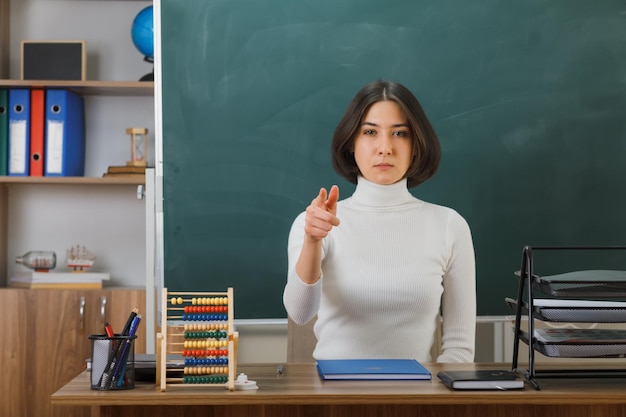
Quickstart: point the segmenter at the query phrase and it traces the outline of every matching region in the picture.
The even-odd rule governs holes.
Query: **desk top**
[[[240,364],[237,371],[248,375],[249,379],[257,382],[258,390],[233,392],[220,388],[195,387],[191,385],[169,385],[164,393],[155,384],[137,383],[135,389],[120,391],[99,391],[90,389],[88,371],[83,372],[51,396],[51,404],[68,406],[91,405],[95,406],[120,405],[228,405],[234,402],[240,405],[262,405],[367,404],[466,404],[470,405],[529,404],[543,405],[564,404],[626,404],[625,378],[562,378],[540,379],[541,391],[534,390],[528,383],[524,390],[499,391],[452,391],[442,384],[436,376],[439,370],[482,369],[508,369],[507,364],[424,364],[433,374],[432,381],[321,381],[314,363],[290,363],[282,365],[283,373],[277,374],[277,364]],[[565,365],[560,369],[569,369]]]

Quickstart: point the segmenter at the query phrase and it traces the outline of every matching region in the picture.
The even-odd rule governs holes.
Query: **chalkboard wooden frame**
[[[164,256],[165,285],[174,290],[214,290],[234,286],[237,318],[285,318],[281,295],[286,278],[286,240],[292,220],[306,206],[321,187],[338,183],[345,198],[353,188],[336,177],[330,164],[329,146],[332,131],[353,94],[366,82],[383,77],[403,82],[417,94],[441,139],[443,159],[436,177],[411,191],[419,198],[454,208],[470,223],[476,248],[478,309],[479,315],[512,314],[503,299],[515,293],[519,255],[524,245],[620,245],[626,239],[626,196],[624,190],[626,137],[626,33],[622,1],[540,0],[459,2],[455,0],[405,0],[386,3],[372,0],[318,0],[314,1],[250,0],[162,0],[162,13]],[[577,269],[588,267],[623,268],[621,257],[610,256],[597,259],[582,257],[566,263],[546,261],[544,274],[556,273],[565,264]]]

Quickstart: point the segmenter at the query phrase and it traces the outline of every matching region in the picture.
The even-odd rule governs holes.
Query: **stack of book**
[[[134,178],[142,180],[145,178],[145,173],[146,167],[142,166],[122,165],[124,166],[109,166],[107,172],[102,176],[107,177],[117,177]]]
[[[135,178],[139,180],[143,180],[146,175],[146,166],[120,165],[114,166],[109,167],[104,175],[106,177],[114,177]]]
[[[25,271],[19,271],[14,273],[13,277],[9,280],[9,286],[14,287],[36,289],[101,289],[104,281],[110,280],[110,274],[102,272],[47,272]]]

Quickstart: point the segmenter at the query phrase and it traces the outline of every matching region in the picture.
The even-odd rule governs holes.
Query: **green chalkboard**
[[[291,223],[323,186],[339,183],[343,198],[351,194],[353,187],[338,179],[331,166],[329,144],[335,126],[352,96],[365,83],[382,77],[403,82],[418,96],[441,138],[443,158],[437,175],[412,191],[417,197],[455,208],[469,221],[475,241],[479,314],[510,314],[503,297],[514,296],[517,285],[513,272],[519,267],[523,245],[609,245],[626,243],[626,20],[623,0],[478,0],[470,1],[448,0],[161,0],[165,286],[176,291],[218,291],[234,287],[236,318],[285,318],[281,295],[286,278],[286,242]],[[541,268],[568,269],[592,261],[581,255],[571,263],[542,260]],[[624,263],[622,254],[614,251],[599,261]]]

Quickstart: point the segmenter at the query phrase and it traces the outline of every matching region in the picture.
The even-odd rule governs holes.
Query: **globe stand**
[[[139,79],[139,81],[154,81],[154,67],[153,70],[151,72],[146,74]],[[145,56],[144,59],[144,61],[151,63],[155,62],[154,61],[152,57],[149,57]]]

